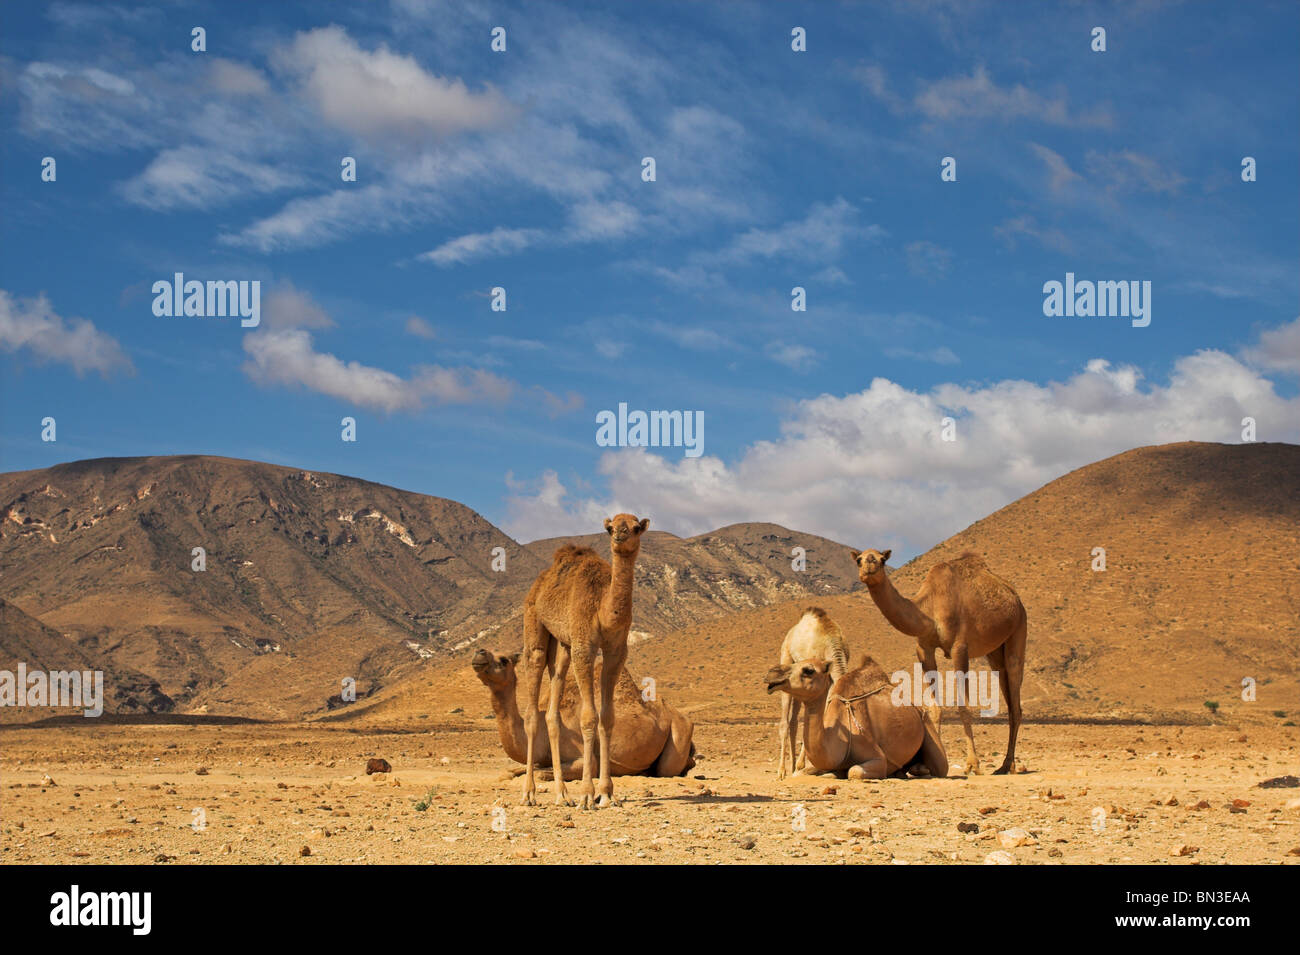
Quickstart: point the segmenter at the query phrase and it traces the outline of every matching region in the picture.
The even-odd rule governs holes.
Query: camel
[[[611,771],[613,775],[682,776],[695,765],[695,749],[692,741],[693,725],[689,718],[662,701],[644,700],[631,674],[624,668],[616,685],[614,704],[618,716],[611,744]],[[522,765],[526,758],[526,733],[516,697],[517,680],[516,665],[522,653],[507,655],[481,649],[472,658],[471,665],[479,679],[489,689],[502,745],[507,755]],[[567,781],[580,777],[583,769],[579,713],[579,698],[574,684],[565,685],[561,705],[561,735],[562,775]],[[551,754],[539,753],[539,767],[551,766]],[[535,705],[541,713],[541,703]]]
[[[906,775],[946,777],[949,764],[937,728],[929,715],[919,706],[896,706],[891,698],[892,685],[887,675],[870,656],[865,656],[859,666],[839,679],[832,679],[830,662],[810,662],[772,667],[765,676],[769,693],[779,690],[802,701],[805,710],[804,725],[810,763],[821,770],[845,773],[849,779],[877,779]]]
[[[999,677],[1001,692],[1008,706],[1009,732],[1006,756],[996,775],[1012,771],[1021,716],[1021,693],[1027,636],[1027,614],[1014,587],[991,572],[982,558],[972,552],[934,565],[912,601],[897,592],[884,566],[892,551],[851,551],[854,560],[875,604],[894,628],[917,639],[917,657],[927,672],[936,671],[935,649],[942,649],[960,675],[969,672],[970,661],[983,655]],[[966,740],[969,770],[973,775],[981,772],[975,749],[969,708],[964,705],[958,707]],[[935,723],[942,722],[936,707]]]
[[[787,666],[807,662],[830,662],[832,678],[837,679],[846,673],[849,651],[839,627],[820,607],[809,607],[785,636],[780,650],[780,665]],[[782,715],[778,728],[779,744],[778,779],[784,778],[790,772],[799,773],[805,766],[806,735],[800,744],[797,759],[794,752],[801,700],[789,694],[782,694]],[[786,757],[787,744],[789,748],[789,764]]]
[[[580,725],[583,738],[583,772],[580,792],[582,809],[615,805],[610,761],[612,732],[617,719],[613,693],[625,662],[632,611],[633,573],[642,535],[650,522],[623,512],[603,522],[611,544],[611,566],[590,549],[565,544],[555,551],[552,565],[536,578],[525,600],[522,685],[525,700],[537,699],[544,664],[549,666],[551,685],[546,717],[553,765],[561,765],[560,700],[570,661],[581,699]],[[524,714],[526,740],[524,805],[536,805],[535,773],[535,741],[538,718],[536,707],[528,706]],[[562,776],[556,779],[555,805],[572,805]],[[598,786],[593,784],[594,748],[598,731],[600,749]],[[602,662],[598,702],[595,657],[599,653]]]

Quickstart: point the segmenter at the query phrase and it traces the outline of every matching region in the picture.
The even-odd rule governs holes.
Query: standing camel
[[[565,544],[556,550],[551,567],[541,572],[525,599],[522,686],[525,700],[537,700],[544,666],[550,654],[550,699],[546,714],[553,766],[562,765],[560,704],[570,661],[581,698],[580,722],[583,739],[582,809],[615,804],[610,762],[612,732],[615,721],[614,690],[625,663],[632,612],[633,573],[642,535],[649,525],[649,518],[639,520],[633,515],[624,513],[605,519],[604,526],[610,537],[612,566],[590,549]],[[524,715],[527,746],[523,804],[536,805],[534,748],[538,719],[537,707],[527,706]],[[572,805],[562,777],[556,779],[556,805]],[[594,745],[599,730],[599,785],[593,786]],[[595,656],[600,653],[599,704],[596,697]]]
[[[897,592],[884,566],[892,551],[851,551],[860,577],[878,608],[892,627],[917,639],[917,656],[927,672],[937,671],[935,650],[941,648],[961,677],[969,672],[970,661],[983,655],[999,676],[1001,691],[1008,705],[1009,733],[1006,756],[996,775],[1012,771],[1021,716],[1020,690],[1024,671],[1027,630],[1026,610],[1013,587],[991,572],[982,558],[971,552],[932,567],[913,601]],[[980,774],[969,710],[963,698],[959,711],[967,744],[969,772]]]
[[[838,679],[847,671],[849,651],[840,628],[821,607],[808,607],[785,636],[780,651],[780,666],[792,666],[806,662],[831,664],[830,672],[833,680]],[[784,692],[781,697],[782,713],[778,728],[779,746],[778,779],[785,778],[790,772],[799,772],[804,768],[807,743],[806,730],[796,758],[795,746],[799,736],[799,715],[802,702],[801,697]]]

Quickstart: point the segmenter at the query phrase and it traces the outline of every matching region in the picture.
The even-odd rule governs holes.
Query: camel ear
[[[851,550],[851,557],[856,564],[861,555],[861,551],[855,550]]]
[[[822,673],[829,673],[831,666],[831,661],[827,660],[829,661],[824,661],[820,669]]]
[[[612,534],[613,527],[613,523],[611,518],[606,518],[604,522],[604,528],[608,534]]]
[[[509,658],[513,664],[518,664],[522,656],[522,651],[517,651],[509,656]]]
[[[650,524],[649,518],[643,518],[638,525],[638,533],[641,533],[647,530]]]
[[[891,554],[893,550],[887,550],[882,553],[882,562],[887,561]]]

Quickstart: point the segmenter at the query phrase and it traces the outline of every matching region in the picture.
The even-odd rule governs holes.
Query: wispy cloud
[[[19,299],[0,289],[0,347],[8,352],[28,354],[36,363],[55,362],[70,365],[79,376],[89,372],[97,372],[106,378],[115,371],[134,375],[134,366],[117,340],[99,329],[89,320],[77,317],[66,319],[56,313],[44,294],[32,299]]]

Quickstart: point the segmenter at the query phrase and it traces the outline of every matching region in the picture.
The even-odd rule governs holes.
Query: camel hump
[[[864,654],[856,667],[835,682],[831,692],[842,697],[852,697],[878,688],[884,685],[890,685],[890,679],[881,666],[868,654]]]
[[[597,556],[594,550],[588,547],[567,543],[557,548],[553,555],[553,562],[567,561],[577,558],[588,556],[586,555]]]
[[[829,615],[823,608],[815,606],[810,606],[804,609],[803,614],[813,616],[819,619],[822,623],[830,622],[831,619]]]

